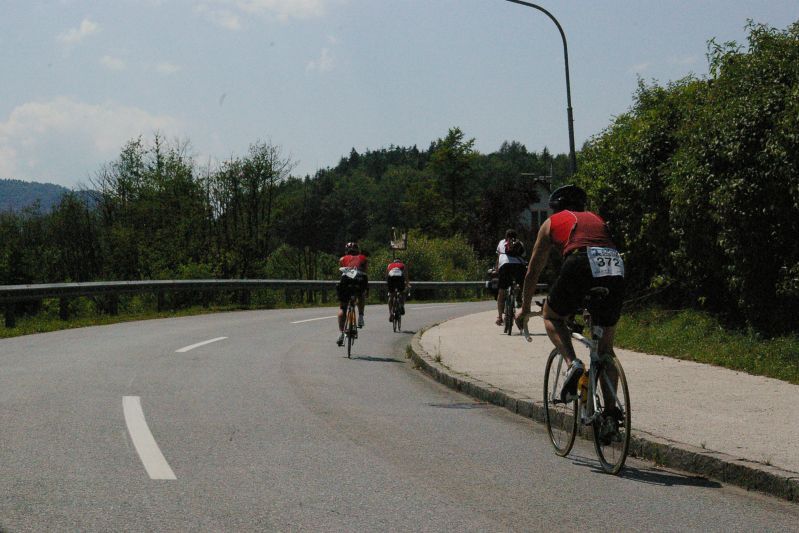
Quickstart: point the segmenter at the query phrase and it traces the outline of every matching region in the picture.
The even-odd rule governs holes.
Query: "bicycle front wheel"
[[[616,475],[623,468],[629,449],[631,434],[631,414],[629,393],[626,378],[621,365],[616,357],[611,357],[601,365],[597,378],[597,398],[601,406],[601,415],[593,422],[593,435],[596,452],[603,470],[608,473]]]
[[[545,369],[544,391],[545,420],[548,433],[556,454],[560,456],[566,456],[572,448],[576,437],[578,420],[577,413],[577,399],[567,402],[561,402],[559,397],[560,389],[564,383],[568,365],[557,349],[553,349],[548,358]]]
[[[352,345],[353,345],[355,338],[357,334],[357,327],[356,323],[355,312],[352,307],[348,310],[347,317],[347,323],[345,329],[347,333],[347,357],[351,358]]]

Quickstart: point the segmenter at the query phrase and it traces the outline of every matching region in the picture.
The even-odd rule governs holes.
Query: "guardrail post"
[[[64,321],[68,320],[69,316],[69,300],[65,297],[61,297],[59,300],[59,316],[60,320]]]
[[[16,325],[14,310],[14,303],[8,303],[5,307],[5,328],[14,328]]]
[[[157,311],[160,312],[164,310],[165,306],[165,296],[163,291],[159,290],[158,292],[157,290]]]
[[[240,294],[240,303],[241,307],[245,308],[249,308],[251,303],[251,292],[247,289],[243,289]]]
[[[109,314],[113,316],[118,316],[118,308],[119,298],[117,294],[112,294],[109,299]]]

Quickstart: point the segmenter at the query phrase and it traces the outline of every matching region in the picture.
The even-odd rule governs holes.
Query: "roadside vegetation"
[[[799,385],[799,335],[786,335],[773,338],[764,338],[752,331],[732,330],[723,326],[718,320],[708,313],[694,310],[668,310],[652,308],[624,313],[617,329],[617,346],[639,352],[666,356],[724,367],[773,378]]]
[[[531,176],[549,176],[552,188],[572,179],[587,189],[591,208],[605,217],[625,257],[631,306],[620,327],[619,343],[628,348],[706,362],[798,383],[799,369],[799,68],[799,21],[783,30],[750,23],[747,46],[709,41],[710,74],[704,79],[692,75],[666,84],[641,81],[630,108],[580,149],[578,175],[568,179],[568,156],[530,151],[519,142],[507,141],[494,153],[480,154],[465,133],[455,126],[426,148],[394,146],[350,154],[312,176],[293,176],[294,163],[276,146],[256,140],[244,154],[214,166],[198,167],[186,143],[167,143],[158,135],[149,143],[140,138],[126,143],[118,157],[97,172],[88,191],[66,195],[50,212],[35,208],[0,213],[0,285],[116,280],[245,278],[334,279],[344,243],[357,239],[371,258],[370,277],[377,280],[393,254],[387,249],[393,226],[409,230],[409,249],[399,254],[409,265],[412,281],[480,280],[494,261],[494,248],[506,229],[515,226],[530,251],[538,226],[520,224],[524,211],[539,198]],[[234,298],[205,300],[186,294],[175,296],[169,314],[232,309],[243,304]],[[52,302],[15,305],[21,330],[54,327]],[[294,298],[246,302],[254,308],[320,304],[311,294]],[[93,302],[97,310],[75,308],[73,316],[88,323],[120,320],[104,314],[102,302]],[[163,316],[151,305],[121,309],[121,316],[136,318]],[[541,280],[551,282],[553,267]],[[40,321],[51,326],[22,326]]]

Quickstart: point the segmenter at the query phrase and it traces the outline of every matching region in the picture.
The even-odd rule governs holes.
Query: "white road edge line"
[[[206,345],[215,342],[227,339],[227,337],[220,337],[201,342],[188,346],[176,350],[176,353],[184,353],[198,347]]]
[[[298,324],[302,323],[315,321],[322,320],[326,319],[337,318],[337,314],[333,316],[328,316],[309,319],[291,322],[291,324]]]
[[[175,475],[161,452],[148,427],[141,407],[140,396],[124,396],[123,401],[123,410],[126,423],[131,438],[146,471],[152,480],[176,480]]]

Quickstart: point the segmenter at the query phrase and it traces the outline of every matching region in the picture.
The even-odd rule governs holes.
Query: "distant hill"
[[[40,203],[40,207],[43,212],[48,212],[59,202],[61,198],[69,189],[59,185],[47,183],[30,182],[11,179],[0,179],[0,212],[5,211],[19,211],[34,204],[38,200]]]

